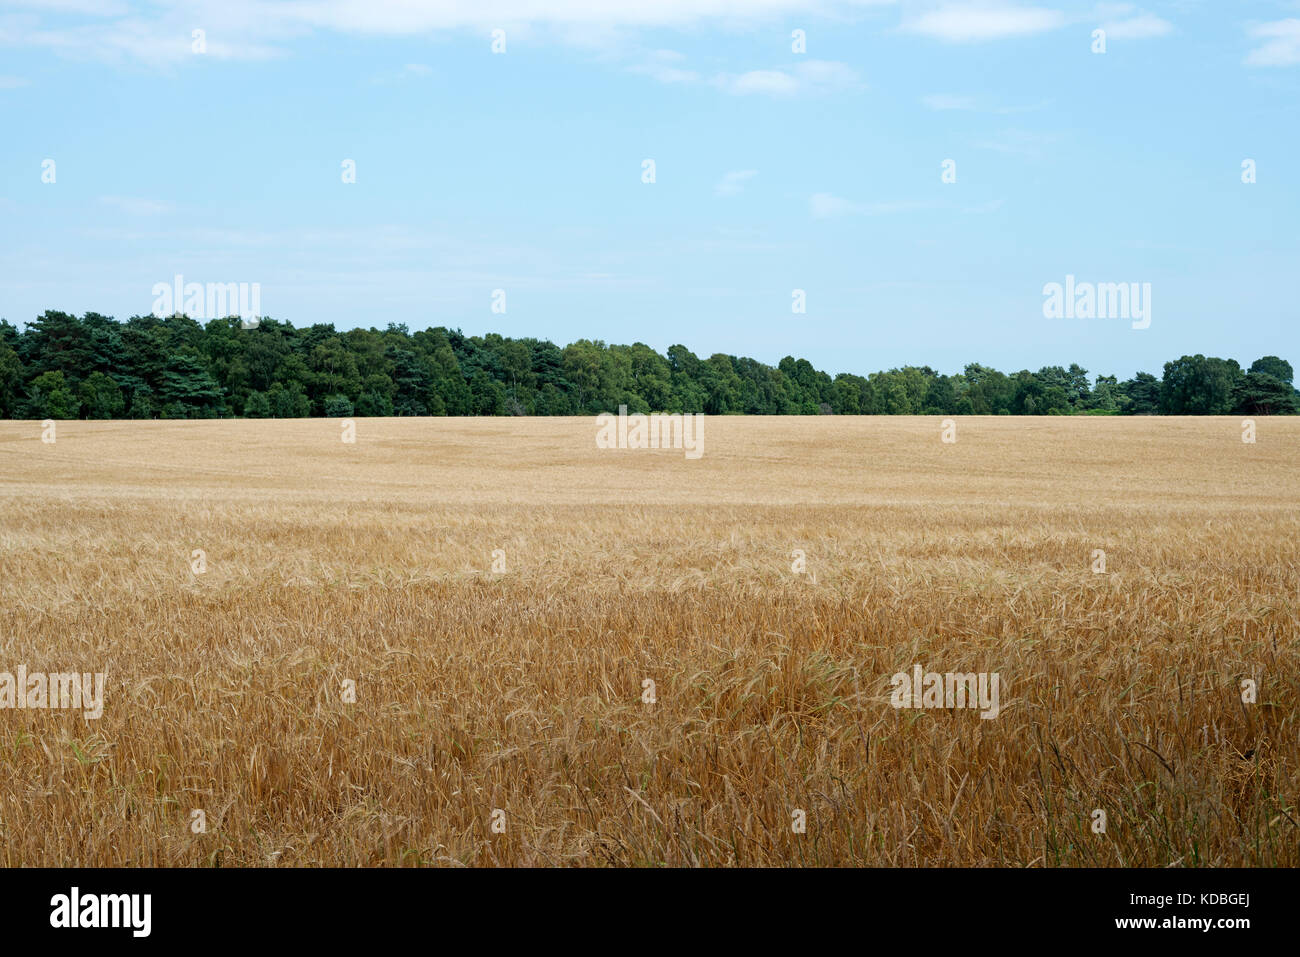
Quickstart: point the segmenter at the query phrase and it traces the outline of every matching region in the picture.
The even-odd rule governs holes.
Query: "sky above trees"
[[[745,353],[771,365],[794,354],[831,373],[923,365],[954,375],[975,357],[1003,369],[1037,369],[1065,358],[1127,378],[1179,355],[1295,355],[1297,321],[1290,278],[1298,258],[1300,19],[1293,2],[842,2],[838,0],[396,3],[127,0],[49,4],[22,1],[0,6],[0,316],[21,325],[52,309],[128,316],[149,313],[158,282],[259,283],[264,314],[301,326],[459,328],[468,335],[643,342],[661,353],[683,341],[703,355]],[[1151,322],[1044,316],[1044,287],[1070,277],[1089,283],[1150,283]]]

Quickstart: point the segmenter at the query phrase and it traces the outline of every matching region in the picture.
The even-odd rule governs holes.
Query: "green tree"
[[[120,388],[114,380],[102,372],[93,372],[80,386],[78,392],[83,413],[87,419],[113,419],[122,417],[125,407],[125,401]]]
[[[331,417],[345,418],[352,416],[354,411],[352,402],[345,395],[334,395],[326,398],[324,405],[324,416]]]
[[[248,418],[258,418],[262,419],[271,417],[271,410],[270,403],[265,393],[259,392],[251,392],[244,403],[244,415]]]
[[[35,418],[46,419],[77,419],[80,403],[69,386],[62,370],[46,371],[35,378],[29,387],[29,404]]]
[[[594,414],[604,411],[616,411],[618,397],[614,379],[614,370],[603,342],[583,339],[573,343],[563,349],[563,375],[574,387],[577,406],[585,413]]]
[[[134,316],[122,323],[93,312],[80,317],[48,310],[22,330],[0,319],[0,416],[174,417],[339,415],[350,406],[356,415],[585,415],[612,410],[765,414],[1046,414],[1078,412],[1137,414],[1297,414],[1300,404],[1291,363],[1277,356],[1262,356],[1244,373],[1235,360],[1191,355],[1166,364],[1162,380],[1143,372],[1120,384],[1113,376],[1098,376],[1091,389],[1087,371],[1076,363],[1008,374],[974,362],[957,375],[941,375],[926,365],[831,377],[804,359],[786,355],[774,366],[746,357],[717,352],[704,361],[678,343],[662,355],[644,343],[611,346],[600,340],[580,340],[562,348],[544,339],[507,337],[493,332],[473,337],[443,326],[412,333],[404,322],[340,332],[326,322],[301,328],[267,317],[250,330],[232,316],[201,324],[185,316]]]
[[[25,352],[24,361],[39,373],[50,371],[61,371],[69,381],[76,382],[88,376],[95,366],[95,348],[90,331],[84,323],[71,314],[55,311],[46,311],[29,326],[23,339]]]
[[[1233,409],[1236,414],[1256,415],[1295,414],[1300,411],[1300,398],[1290,384],[1268,373],[1252,371],[1243,376],[1238,382],[1232,398]]]
[[[266,396],[270,406],[272,416],[276,418],[299,418],[308,417],[311,412],[311,403],[300,381],[291,381],[287,387],[276,380],[267,392]]]
[[[1232,411],[1235,390],[1242,375],[1240,367],[1236,361],[1198,355],[1184,356],[1175,361],[1165,363],[1160,398],[1162,411],[1169,414],[1200,415],[1226,414]]]
[[[963,375],[968,387],[966,393],[972,413],[982,415],[1009,413],[1015,397],[1015,384],[1009,377],[995,369],[972,362],[965,367]]]
[[[1139,372],[1131,379],[1120,384],[1121,404],[1126,414],[1143,415],[1155,415],[1161,413],[1161,382],[1151,373]]]
[[[22,402],[23,367],[17,352],[8,341],[0,336],[0,418],[11,418],[17,416]]]
[[[199,417],[206,411],[215,411],[223,400],[223,393],[219,385],[206,370],[198,357],[190,355],[172,355],[159,379],[159,394],[164,410],[170,410],[167,417]]]
[[[1292,385],[1294,378],[1293,368],[1290,363],[1276,356],[1265,356],[1254,361],[1248,371],[1252,373],[1260,373],[1269,375],[1281,382]]]
[[[362,393],[356,406],[356,415],[364,417],[391,417],[394,413],[393,405],[390,397],[384,392],[371,390]]]
[[[1115,376],[1098,375],[1090,395],[1083,405],[1086,410],[1097,412],[1112,413],[1121,411],[1121,394],[1119,384]]]

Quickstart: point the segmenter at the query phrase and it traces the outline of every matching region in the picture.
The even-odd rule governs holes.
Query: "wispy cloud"
[[[1252,38],[1264,42],[1250,51],[1245,60],[1246,64],[1252,66],[1287,66],[1300,64],[1300,19],[1290,18],[1281,20],[1252,25],[1247,31]]]
[[[989,138],[977,141],[972,144],[975,148],[997,152],[1007,155],[1021,156],[1033,160],[1040,159],[1047,147],[1059,140],[1059,134],[1035,132],[1017,129],[1003,131],[995,138]]]
[[[725,173],[721,180],[715,187],[715,194],[719,196],[733,196],[742,192],[747,181],[758,175],[758,170],[736,170]]]
[[[665,49],[659,49],[648,54],[642,60],[629,68],[630,72],[649,76],[661,83],[670,84],[681,84],[698,82],[701,78],[698,73],[684,67],[684,55],[676,51]]]
[[[706,80],[711,86],[733,95],[763,95],[775,97],[786,97],[861,89],[863,85],[856,70],[842,62],[813,59],[778,68],[752,70],[740,73],[717,72]],[[706,82],[701,73],[688,67],[685,57],[676,51],[660,49],[644,55],[626,69],[633,73],[649,76],[664,84],[690,84]]]
[[[39,5],[39,14],[0,18],[0,45],[47,50],[67,59],[115,63],[134,61],[160,67],[209,59],[266,60],[283,54],[270,40],[301,33],[304,28],[286,29],[273,12],[267,12],[267,24],[259,23],[252,8],[233,4],[228,7],[200,2],[196,10],[163,7],[147,8],[148,14],[136,14],[115,3],[84,3]],[[193,32],[196,22],[204,23],[204,54],[195,53]],[[42,19],[53,12],[62,14],[55,19]]]
[[[785,69],[754,70],[740,74],[718,74],[713,79],[714,85],[733,95],[757,94],[781,97],[859,89],[863,86],[856,70],[846,64],[837,61],[809,60]]]
[[[827,11],[852,12],[854,8],[870,4],[888,5],[895,0],[828,0],[817,5],[806,0],[639,0],[489,0],[440,0],[436,3],[411,0],[315,0],[309,3],[284,4],[295,18],[338,31],[384,34],[409,34],[441,29],[529,24],[607,27],[683,27],[710,21],[732,23],[771,21],[818,6]]]
[[[947,3],[916,15],[905,15],[899,30],[951,43],[971,43],[1038,34],[1060,28],[1067,23],[1067,17],[1062,11],[1043,7],[1021,6],[1002,2],[977,2],[973,3]]]
[[[1116,39],[1140,39],[1157,37],[1169,34],[1173,29],[1172,23],[1152,14],[1145,14],[1125,20],[1102,24],[1109,38]]]
[[[810,212],[814,218],[831,218],[844,215],[852,211],[855,204],[848,200],[826,193],[815,193],[810,198]]]
[[[542,37],[570,45],[607,47],[627,30],[770,24],[794,14],[852,17],[867,5],[889,5],[896,0],[548,0],[441,0],[429,3],[412,0],[156,0],[136,6],[115,0],[8,0],[5,5],[28,7],[31,11],[0,24],[0,45],[43,48],[69,58],[114,61],[132,59],[158,66],[199,61],[191,49],[191,28],[200,27],[206,31],[207,57],[226,59],[263,59],[284,54],[290,41],[318,32],[391,37],[419,37],[442,31],[476,31],[486,40],[489,29],[505,28],[512,39]]]
[[[100,196],[98,202],[104,205],[109,206],[129,215],[136,216],[155,216],[167,214],[174,210],[174,206],[168,202],[142,198],[114,196]]]
[[[22,8],[39,9],[54,12],[92,14],[102,16],[110,16],[123,15],[129,11],[128,4],[120,0],[5,0],[5,6]]]
[[[28,82],[25,78],[14,76],[10,76],[0,75],[0,90],[4,90],[15,89],[27,86]]]

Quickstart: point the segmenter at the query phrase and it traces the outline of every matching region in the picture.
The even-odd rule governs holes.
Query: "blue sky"
[[[1196,351],[1249,361],[1273,353],[1300,364],[1295,277],[1300,260],[1300,2],[800,2],[796,0],[481,0],[477,2],[0,0],[0,316],[20,324],[49,309],[127,316],[151,311],[157,282],[259,282],[263,314],[297,324],[445,326],[568,342],[583,337],[753,356],[772,363],[791,353],[835,374],[922,363],[950,373],[975,360],[1011,371],[1072,362],[1125,376]],[[1044,284],[1077,281],[1151,283],[1151,326],[1136,331],[1125,319],[1044,319]],[[807,313],[792,313],[792,290],[806,291]],[[506,313],[491,312],[494,289],[506,290]],[[1242,183],[1243,160],[1255,160],[1257,182]],[[492,30],[505,30],[505,53],[492,53]],[[345,159],[356,161],[356,183],[341,182]],[[793,52],[792,30],[805,31],[806,53]],[[55,160],[55,183],[41,182],[44,160]],[[655,183],[643,183],[643,160],[655,160]],[[1095,29],[1105,29],[1106,52],[1093,53]],[[956,182],[941,181],[946,159],[955,161]],[[194,52],[193,29],[204,30],[205,52]]]

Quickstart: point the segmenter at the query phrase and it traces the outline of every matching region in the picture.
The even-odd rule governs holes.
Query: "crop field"
[[[355,443],[338,419],[62,422],[47,442],[41,422],[0,422],[0,672],[103,674],[102,713],[40,705],[0,677],[0,864],[10,865],[308,866],[1300,866],[1300,419],[1261,419],[1251,444],[1237,418],[959,417],[952,443],[936,417],[707,417],[698,460],[678,450],[597,449],[593,419],[355,419]],[[997,707],[899,706],[893,675],[924,673],[997,675]]]

